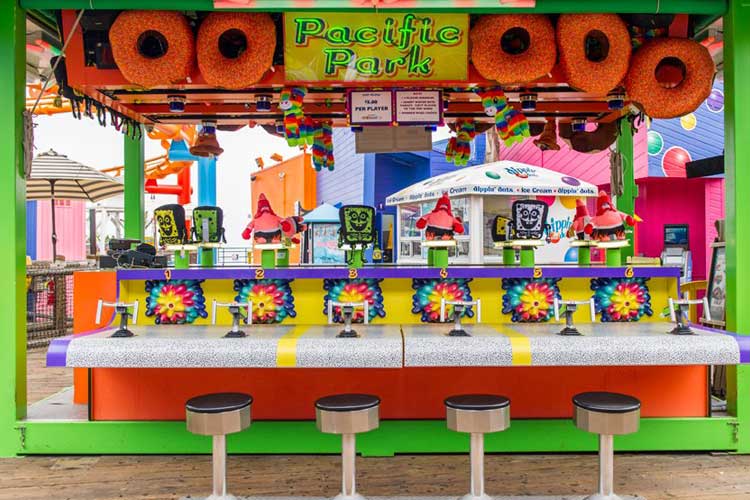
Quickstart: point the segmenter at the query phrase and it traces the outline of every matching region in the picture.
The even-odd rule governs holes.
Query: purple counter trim
[[[70,342],[76,338],[95,334],[109,329],[109,325],[102,328],[79,334],[52,339],[48,348],[46,359],[46,367],[67,367],[67,352]]]
[[[449,278],[532,278],[533,268],[487,266],[452,266],[447,269]],[[268,279],[345,279],[349,277],[349,270],[344,267],[291,267],[265,270],[264,277]],[[419,279],[440,278],[440,269],[435,268],[408,266],[369,266],[357,270],[358,278],[415,278]],[[540,266],[543,277],[574,278],[613,278],[625,276],[625,267],[612,267]],[[172,279],[256,279],[256,268],[219,268],[207,269],[195,268],[184,270],[170,269]],[[165,269],[129,269],[117,271],[118,280],[136,280],[165,279]],[[661,277],[679,279],[679,267],[633,267],[633,277],[656,278]]]

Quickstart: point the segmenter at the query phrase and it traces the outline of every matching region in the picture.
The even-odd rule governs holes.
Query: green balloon
[[[648,154],[652,156],[658,155],[663,149],[664,145],[664,141],[662,136],[657,132],[652,130],[648,132],[648,141],[647,139],[648,147]]]

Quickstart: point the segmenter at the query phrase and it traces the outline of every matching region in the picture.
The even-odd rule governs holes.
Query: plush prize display
[[[191,229],[194,241],[199,242],[217,243],[222,242],[226,243],[225,234],[225,230],[223,226],[223,210],[217,206],[197,206],[193,211],[193,222]],[[204,233],[204,225],[208,231]]]
[[[473,120],[460,119],[456,121],[455,128],[456,135],[450,138],[446,147],[445,154],[446,161],[457,166],[466,166],[471,156],[471,142],[477,134],[476,125]]]
[[[522,143],[525,138],[530,137],[530,131],[528,121],[525,116],[509,105],[507,98],[501,89],[491,89],[477,94],[482,98],[482,104],[486,115],[494,117],[496,128],[501,140],[509,147],[516,143]]]
[[[264,194],[260,194],[256,211],[255,212],[253,218],[242,233],[242,238],[248,241],[252,235],[255,244],[282,243],[282,236],[290,238],[293,243],[300,243],[295,235],[307,229],[307,225],[303,223],[303,218],[298,216],[283,218],[276,215]]]
[[[556,151],[560,150],[560,146],[557,142],[557,124],[555,118],[548,118],[545,123],[543,130],[537,139],[533,141],[538,148],[543,151],[551,150]]]
[[[364,205],[344,205],[339,210],[339,219],[340,223],[339,234],[339,247],[346,245],[353,249],[361,249],[370,244],[376,243],[377,238],[377,234],[375,226],[375,210],[373,207]]]
[[[332,136],[333,135],[332,124],[331,121],[315,122],[314,129],[314,140],[312,148],[312,159],[315,170],[320,171],[325,168],[330,171],[334,170],[335,163],[334,158]]]
[[[425,240],[450,240],[454,238],[454,233],[463,234],[464,228],[461,218],[453,216],[451,203],[447,193],[444,193],[438,200],[433,210],[417,220],[416,225],[417,229],[425,230]]]
[[[591,235],[592,239],[600,241],[619,240],[626,240],[625,225],[634,226],[635,220],[633,217],[617,210],[613,207],[610,196],[605,191],[600,191],[597,199],[595,216],[586,224],[584,229],[585,233]]]
[[[184,207],[178,204],[167,204],[159,207],[154,210],[154,219],[158,227],[160,244],[163,246],[170,245],[181,245],[187,243],[188,234],[185,221],[185,212]]]
[[[312,120],[305,116],[303,109],[303,101],[306,94],[306,89],[299,87],[283,89],[280,95],[280,100],[279,107],[284,113],[284,133],[289,146],[313,145],[314,141],[314,136]]]
[[[591,237],[585,231],[585,227],[591,222],[591,218],[589,214],[588,209],[584,201],[580,199],[576,199],[576,213],[571,225],[565,235],[569,238],[576,238],[579,240],[587,240]]]
[[[534,200],[518,200],[513,203],[511,208],[513,235],[514,239],[527,239],[538,240],[543,238],[544,231],[548,229],[547,218],[549,208],[547,204],[542,201]]]

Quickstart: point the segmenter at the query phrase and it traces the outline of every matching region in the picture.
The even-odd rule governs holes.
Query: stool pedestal
[[[332,434],[340,434],[342,441],[342,492],[333,500],[364,500],[364,497],[356,492],[356,469],[355,465],[356,453],[356,434],[376,429],[379,425],[379,406],[380,400],[375,396],[360,394],[342,394],[321,398],[316,401],[316,425],[321,432]]]
[[[597,243],[597,247],[605,249],[606,254],[605,261],[607,267],[618,267],[622,265],[622,249],[629,246],[629,242],[626,240],[614,240],[610,241],[601,241]]]
[[[484,491],[484,433],[502,431],[508,428],[510,424],[510,402],[506,397],[490,395],[461,395],[450,397],[445,400],[447,423],[449,429],[459,432],[465,432],[470,434],[470,464],[471,468],[470,483],[470,492],[462,497],[462,500],[489,500],[490,498]]]
[[[251,418],[250,409],[252,397],[246,394],[234,393],[219,393],[200,396],[190,399],[186,404],[186,421],[188,431],[194,434],[212,436],[212,494],[205,500],[235,500],[234,496],[227,494],[226,469],[227,460],[226,447],[226,434],[239,432],[249,427]]]
[[[575,411],[574,416],[574,422],[577,427],[588,432],[599,434],[599,492],[589,496],[584,500],[619,500],[622,498],[614,493],[614,450],[613,439],[614,435],[622,435],[636,432],[639,426],[640,410],[640,401],[630,396],[615,393],[599,392],[577,394],[573,399]]]
[[[449,239],[451,240],[424,240],[421,245],[427,249],[427,261],[428,267],[447,268],[449,264],[449,253],[448,249],[456,246],[457,244],[455,240]]]

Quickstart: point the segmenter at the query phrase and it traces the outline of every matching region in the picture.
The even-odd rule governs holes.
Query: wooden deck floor
[[[188,494],[199,495],[209,493],[211,477],[209,456],[97,456],[91,457],[31,457],[0,460],[0,500],[74,499],[79,500],[119,500],[123,499],[164,500],[177,499]],[[643,495],[649,500],[750,500],[750,456],[695,454],[627,454],[616,457],[616,482],[618,493]],[[594,455],[491,455],[486,458],[487,492],[496,495],[544,495],[583,494],[594,491],[597,461]],[[465,455],[423,455],[382,458],[358,458],[358,490],[366,496],[394,495],[455,496],[464,494],[468,487],[469,462]],[[338,456],[231,456],[229,462],[229,488],[235,495],[291,495],[334,496],[340,484]],[[29,401],[37,401],[70,384],[70,371],[43,368],[44,351],[32,351],[29,357]]]

